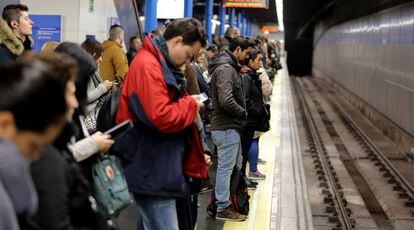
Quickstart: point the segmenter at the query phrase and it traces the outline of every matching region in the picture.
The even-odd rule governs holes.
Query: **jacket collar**
[[[18,38],[17,38],[13,32],[10,28],[5,20],[0,18],[0,43],[7,47],[8,50],[12,53],[17,56],[20,56],[23,52],[24,50],[31,49],[33,43],[34,43],[32,38],[28,36],[27,37],[24,43]]]
[[[226,50],[225,48],[224,53],[230,57],[231,61],[231,63],[230,64],[235,67],[237,71],[240,71],[242,67],[237,59],[231,51],[227,49]]]
[[[157,36],[153,34],[149,34],[145,39],[143,46],[144,47],[142,48],[147,50],[154,55],[159,62],[162,67],[163,71],[163,76],[166,83],[166,84],[175,88],[179,91],[180,91],[180,86],[179,86],[173,73],[169,67],[167,63],[167,60],[160,49],[157,45],[155,39]]]

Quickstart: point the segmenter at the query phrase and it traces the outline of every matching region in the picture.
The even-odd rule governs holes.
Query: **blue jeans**
[[[135,197],[138,209],[138,217],[137,230],[149,230],[147,229],[156,230],[178,230],[178,222],[176,206],[176,199],[172,198],[156,197],[135,195]]]
[[[255,138],[257,139],[253,139],[253,141],[251,145],[250,149],[248,153],[249,169],[250,172],[256,172],[257,170],[257,166],[259,151],[259,145],[258,147],[259,142],[259,138]]]
[[[242,165],[242,159],[241,138],[239,133],[234,129],[231,129],[223,131],[212,131],[212,138],[214,143],[217,147],[218,161],[217,173],[215,187],[215,193],[217,201],[217,212],[222,212],[231,204],[229,200],[230,194],[230,181],[231,175],[235,165],[239,171]]]

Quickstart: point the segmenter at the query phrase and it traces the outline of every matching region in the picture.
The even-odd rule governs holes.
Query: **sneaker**
[[[258,183],[253,181],[246,177],[245,180],[245,184],[246,182],[247,189],[252,190],[256,189],[258,184]]]
[[[263,164],[261,165],[266,164],[266,161],[262,159],[258,158],[257,164]]]
[[[243,221],[248,217],[246,216],[241,214],[234,210],[230,204],[230,206],[226,208],[223,212],[218,212],[216,215],[216,219],[220,220],[231,221]]]
[[[209,192],[213,190],[213,185],[207,185],[209,186],[205,186],[201,188],[199,193],[201,194]]]
[[[266,176],[265,175],[261,173],[257,170],[256,172],[249,172],[249,178],[252,179],[258,180],[262,180],[266,179]]]

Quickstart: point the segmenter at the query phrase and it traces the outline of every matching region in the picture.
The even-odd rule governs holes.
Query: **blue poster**
[[[62,19],[61,15],[30,15],[31,20],[33,20],[34,24],[32,29],[33,33],[32,37],[35,42],[34,48],[38,53],[46,41],[52,41],[61,42],[61,27]]]

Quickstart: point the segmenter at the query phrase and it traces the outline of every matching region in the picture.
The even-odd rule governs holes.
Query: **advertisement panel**
[[[224,6],[228,8],[258,8],[267,9],[269,6],[269,0],[225,0],[224,2]]]
[[[44,44],[48,41],[52,41],[61,42],[62,31],[61,33],[62,15],[30,15],[30,19],[33,20],[34,24],[32,30],[32,37],[35,41],[34,48],[38,53]]]

